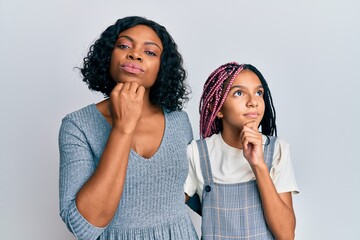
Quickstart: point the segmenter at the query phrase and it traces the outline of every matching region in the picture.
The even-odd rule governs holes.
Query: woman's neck
[[[148,118],[155,115],[156,114],[163,114],[162,108],[159,106],[155,105],[150,102],[149,98],[145,95],[141,113],[140,118],[139,120]],[[96,104],[97,107],[99,111],[105,118],[109,123],[111,126],[112,124],[112,118],[111,116],[109,104],[110,104],[110,99],[108,98]]]

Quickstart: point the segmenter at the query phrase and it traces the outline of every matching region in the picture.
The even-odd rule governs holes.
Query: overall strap
[[[264,152],[264,160],[270,172],[270,169],[272,165],[273,161],[273,157],[274,153],[275,143],[277,139],[275,136],[267,136],[266,135],[267,139],[265,143]]]
[[[207,145],[205,139],[198,139],[196,141],[198,148],[201,169],[204,180],[204,186],[213,182],[213,178],[211,168],[208,150]]]

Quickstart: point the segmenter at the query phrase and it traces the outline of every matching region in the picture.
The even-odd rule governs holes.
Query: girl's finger
[[[245,126],[252,129],[257,129],[258,127],[256,121],[252,121],[247,123],[243,126]]]

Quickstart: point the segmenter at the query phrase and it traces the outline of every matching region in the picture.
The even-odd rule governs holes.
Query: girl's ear
[[[221,111],[219,111],[216,115],[218,116],[216,117],[220,119],[223,118],[223,115]]]

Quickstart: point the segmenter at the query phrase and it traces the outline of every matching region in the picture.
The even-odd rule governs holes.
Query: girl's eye
[[[234,96],[241,96],[244,94],[242,92],[238,90],[239,91],[234,92]]]
[[[262,96],[263,95],[263,91],[261,90],[260,90],[256,92],[256,96]]]
[[[151,51],[145,51],[146,54],[150,56],[156,56],[156,53]]]

